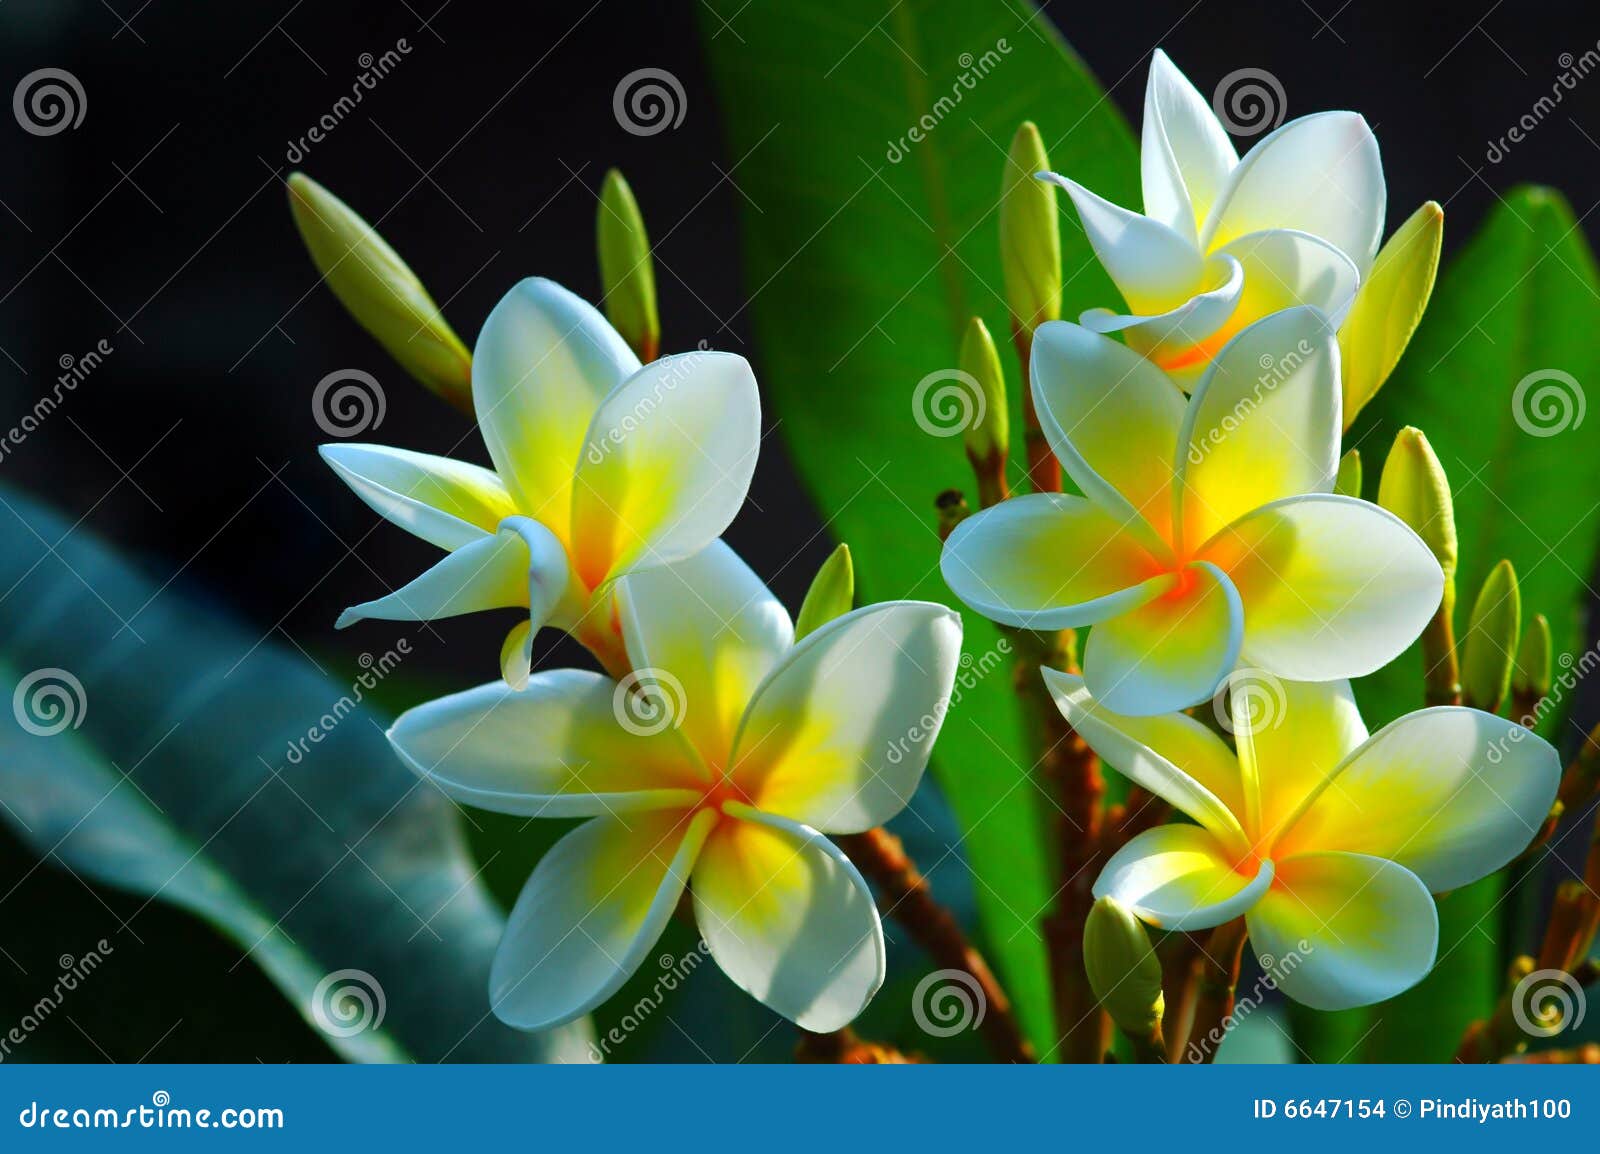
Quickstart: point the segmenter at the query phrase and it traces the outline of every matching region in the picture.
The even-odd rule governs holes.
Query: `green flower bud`
[[[1458,545],[1450,485],[1444,470],[1423,433],[1409,425],[1400,431],[1385,462],[1379,485],[1378,503],[1412,528],[1430,548],[1443,569],[1445,582],[1442,610],[1447,619],[1452,614],[1455,601],[1454,579],[1458,557]]]
[[[1468,630],[1463,642],[1462,683],[1467,704],[1493,713],[1499,710],[1509,689],[1515,657],[1518,651],[1521,611],[1520,594],[1515,572],[1509,560],[1502,560],[1491,571],[1483,585],[1472,608]]]
[[[1524,697],[1536,702],[1549,694],[1552,682],[1552,663],[1553,643],[1549,622],[1543,614],[1536,614],[1529,623],[1518,650],[1512,688],[1518,697]]]
[[[1359,499],[1362,493],[1363,473],[1362,460],[1358,449],[1351,449],[1343,455],[1339,463],[1334,489],[1337,494]]]
[[[1006,457],[1009,447],[1009,416],[1004,375],[999,353],[990,333],[981,318],[973,317],[964,334],[959,353],[959,368],[976,382],[979,395],[977,417],[964,432],[966,450],[975,461],[983,461]]]
[[[597,215],[597,241],[605,311],[609,320],[642,360],[649,363],[659,355],[660,333],[653,260],[642,216],[630,187],[620,171],[613,168],[605,175]]]
[[[1010,146],[1001,191],[999,223],[1005,294],[1014,327],[1030,335],[1039,324],[1060,318],[1062,269],[1056,187],[1035,179],[1035,174],[1049,169],[1049,162],[1037,126],[1029,120],[1019,127]]]
[[[371,226],[343,202],[303,173],[295,172],[287,180],[292,217],[317,269],[352,316],[418,381],[471,415],[471,354],[444,319],[441,312],[416,275]]]
[[[1084,962],[1089,984],[1114,1023],[1132,1039],[1146,1039],[1159,1030],[1164,1012],[1161,965],[1142,923],[1117,901],[1104,896],[1095,903],[1086,920],[1084,931]]]
[[[840,544],[819,569],[803,601],[795,626],[795,641],[797,642],[826,623],[850,611],[854,601],[854,584],[853,565],[850,550],[846,544]]]

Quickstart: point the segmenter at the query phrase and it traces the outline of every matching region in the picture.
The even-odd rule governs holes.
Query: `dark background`
[[[376,441],[484,460],[479,440],[455,412],[412,385],[321,287],[289,221],[282,184],[286,150],[355,80],[360,55],[411,45],[400,66],[299,165],[375,222],[427,284],[469,346],[486,312],[517,277],[545,274],[595,299],[595,191],[613,163],[630,176],[655,242],[666,352],[709,342],[762,361],[738,312],[742,298],[736,216],[741,194],[721,176],[727,162],[699,44],[699,3],[538,5],[429,0],[194,3],[178,0],[7,0],[0,8],[0,91],[37,67],[64,67],[84,83],[88,112],[78,129],[36,138],[0,116],[0,424],[8,427],[52,386],[60,360],[107,340],[115,350],[38,434],[0,460],[0,482],[28,490],[167,573],[206,588],[265,632],[338,662],[394,635],[378,622],[336,635],[331,624],[342,607],[383,593],[431,563],[433,549],[376,520],[317,459],[310,391],[332,369],[363,367],[384,382],[389,409]],[[1150,45],[1161,43],[1204,92],[1236,67],[1263,67],[1286,82],[1290,115],[1353,106],[1371,121],[1386,157],[1391,227],[1430,196],[1447,207],[1447,251],[1469,235],[1497,195],[1521,180],[1553,184],[1569,197],[1592,243],[1600,234],[1600,75],[1590,75],[1537,131],[1494,165],[1485,150],[1549,90],[1564,64],[1600,42],[1600,14],[1592,4],[1182,0],[1176,3],[1050,4],[1047,11],[1136,126]],[[727,536],[793,608],[829,546],[774,437],[765,446],[752,495],[766,515],[740,519]],[[143,1004],[121,966],[118,986],[85,991],[74,1013],[148,1015],[157,1058],[234,1055],[210,1027],[243,999],[274,996],[249,968],[171,1004]],[[99,908],[100,898],[49,870],[38,870],[0,906],[0,942],[45,958],[85,944],[28,939],[37,918]],[[646,139],[624,133],[612,115],[612,90],[625,72],[668,65],[688,92],[681,128]],[[505,622],[478,617],[411,634],[429,675],[452,687],[485,678]],[[40,1051],[95,1055],[59,1021],[40,1034]],[[8,890],[32,862],[0,833],[0,883]],[[173,912],[151,910],[204,951],[226,949]],[[290,1038],[271,1057],[316,1056],[316,1042]]]

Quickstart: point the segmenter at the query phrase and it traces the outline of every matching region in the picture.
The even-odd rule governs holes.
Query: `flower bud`
[[[1509,690],[1520,628],[1521,608],[1519,586],[1510,560],[1502,560],[1491,571],[1478,594],[1470,615],[1468,631],[1463,641],[1462,682],[1466,704],[1492,713],[1498,712]]]
[[[1403,521],[1418,534],[1434,554],[1444,572],[1445,584],[1442,611],[1447,617],[1452,613],[1455,601],[1454,578],[1457,566],[1458,548],[1452,496],[1447,475],[1423,433],[1408,425],[1400,431],[1385,462],[1379,485],[1378,503]]]
[[[371,226],[344,203],[303,173],[292,173],[287,180],[292,216],[316,267],[345,308],[417,380],[465,412],[472,413],[470,355],[416,275]]]
[[[1553,643],[1549,622],[1543,614],[1536,614],[1529,623],[1518,650],[1512,688],[1516,696],[1536,703],[1549,694],[1552,682],[1552,663]]]
[[[819,569],[805,597],[795,623],[795,641],[797,642],[826,623],[850,611],[854,601],[854,578],[851,554],[847,545],[841,543]]]
[[[990,333],[981,318],[973,317],[964,334],[959,353],[959,368],[976,382],[979,394],[977,417],[964,432],[966,450],[973,461],[987,461],[997,457],[1005,459],[1009,446],[1009,415],[1004,374],[998,351]]]
[[[1001,252],[1005,293],[1014,328],[1029,335],[1040,324],[1060,317],[1062,272],[1059,221],[1055,186],[1036,179],[1036,174],[1050,169],[1049,161],[1036,125],[1029,120],[1019,127],[1011,143],[1002,184],[999,217]]]
[[[1098,898],[1086,919],[1084,931],[1084,963],[1090,985],[1114,1023],[1131,1038],[1146,1039],[1159,1029],[1164,1011],[1161,965],[1142,923],[1112,897]]]
[[[1443,212],[1437,202],[1427,201],[1391,237],[1378,254],[1339,331],[1342,370],[1344,427],[1348,429],[1362,408],[1371,400],[1396,366],[1424,312],[1433,287],[1442,244]]]
[[[597,242],[605,311],[612,325],[645,363],[657,359],[660,346],[660,331],[653,261],[642,216],[629,184],[615,167],[605,175],[597,213]]]
[[[1363,473],[1362,460],[1358,449],[1351,449],[1343,455],[1339,463],[1334,489],[1337,494],[1359,499],[1362,493]]]

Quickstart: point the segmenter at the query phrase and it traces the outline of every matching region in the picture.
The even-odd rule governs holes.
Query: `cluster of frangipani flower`
[[[995,502],[952,527],[941,561],[947,584],[966,605],[1005,626],[1042,631],[1090,626],[1080,674],[1043,670],[1057,707],[1091,748],[1122,773],[1197,824],[1161,825],[1133,837],[1106,861],[1094,893],[1156,928],[1186,931],[1220,926],[1240,917],[1264,960],[1306,955],[1274,977],[1286,994],[1319,1009],[1349,1008],[1390,998],[1432,969],[1439,934],[1432,896],[1500,869],[1533,840],[1555,797],[1561,767],[1553,747],[1492,714],[1456,706],[1411,713],[1369,739],[1347,682],[1398,658],[1436,617],[1448,579],[1433,548],[1399,516],[1336,488],[1343,431],[1397,358],[1415,315],[1388,322],[1399,262],[1379,256],[1386,199],[1377,143],[1359,114],[1328,112],[1284,123],[1240,159],[1207,102],[1159,50],[1149,72],[1142,138],[1143,214],[1105,201],[1066,176],[1040,171],[1038,179],[1063,188],[1125,307],[1088,309],[1076,322],[1049,319],[1029,332],[1031,412],[1078,494],[1040,491]],[[1241,671],[1270,679],[1281,699],[1264,727],[1248,695],[1228,692]],[[1231,741],[1182,712],[1215,697]],[[1100,981],[1103,997],[1142,959],[1131,957]],[[1366,378],[1353,390],[1347,360]]]

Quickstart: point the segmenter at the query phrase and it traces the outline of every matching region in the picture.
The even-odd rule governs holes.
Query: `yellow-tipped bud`
[[[996,457],[1005,458],[1009,448],[1009,416],[1003,368],[995,342],[981,318],[973,317],[964,334],[959,353],[959,368],[975,382],[978,390],[976,418],[964,431],[965,447],[974,461],[986,461]]]
[[[1362,493],[1363,469],[1361,457],[1358,449],[1350,449],[1340,460],[1334,486],[1335,493],[1354,498],[1360,498]]]
[[[1427,201],[1391,237],[1379,253],[1339,332],[1343,387],[1343,421],[1347,430],[1363,407],[1371,400],[1396,366],[1426,308],[1433,287],[1442,244],[1443,210],[1436,202]]]
[[[642,216],[632,190],[619,170],[612,168],[603,181],[597,217],[597,242],[605,311],[611,323],[644,362],[652,361],[659,355],[660,333],[653,260]]]
[[[999,216],[1000,240],[1005,293],[1014,326],[1029,335],[1040,324],[1060,317],[1062,269],[1056,187],[1036,179],[1035,174],[1049,169],[1049,161],[1036,125],[1029,120],[1019,127],[1010,146],[1002,183]]]
[[[1553,642],[1548,619],[1542,614],[1536,614],[1531,620],[1518,648],[1512,688],[1516,696],[1536,702],[1550,693],[1553,673]]]
[[[1515,573],[1510,560],[1501,560],[1491,571],[1483,585],[1472,608],[1468,630],[1463,642],[1462,681],[1466,704],[1492,713],[1499,710],[1510,687],[1513,667],[1518,650],[1521,613],[1520,593]]]
[[[1118,902],[1107,896],[1097,900],[1086,919],[1083,937],[1085,970],[1091,987],[1116,1026],[1133,1039],[1145,1040],[1160,1029],[1164,1008],[1160,963],[1143,924]]]
[[[468,414],[472,413],[470,353],[446,321],[417,276],[372,227],[342,201],[303,173],[295,172],[288,177],[290,208],[296,225],[318,271],[354,318],[417,380]]]
[[[1418,429],[1408,426],[1399,432],[1385,462],[1379,485],[1378,502],[1412,528],[1430,548],[1439,562],[1445,576],[1443,609],[1447,616],[1453,611],[1455,596],[1454,578],[1457,566],[1458,546],[1452,496],[1447,476],[1425,435]]]
[[[854,581],[852,557],[847,544],[840,544],[819,569],[805,597],[795,624],[795,642],[799,641],[823,625],[850,611],[854,601]]]

